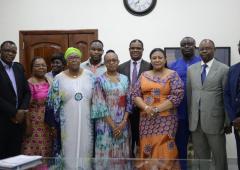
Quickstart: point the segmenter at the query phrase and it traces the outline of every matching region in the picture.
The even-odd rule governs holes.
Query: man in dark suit
[[[0,159],[6,158],[20,154],[21,150],[21,146],[24,126],[25,115],[27,111],[30,99],[30,92],[27,81],[25,77],[22,65],[13,61],[15,58],[17,52],[17,48],[14,42],[10,41],[6,41],[1,44],[0,51],[1,56],[0,61]]]
[[[238,161],[238,166],[240,169],[240,62],[230,67],[228,75],[228,79],[226,85],[224,93],[224,100],[225,108],[227,112],[234,127],[234,131],[235,135],[237,149]],[[240,55],[240,42],[239,40],[238,49]]]
[[[141,73],[150,69],[150,63],[142,59],[143,50],[144,50],[143,44],[141,40],[135,39],[131,41],[129,46],[129,50],[131,58],[130,60],[124,63],[119,66],[119,73],[126,75],[128,77],[130,84],[131,87],[133,87]],[[135,157],[135,153],[136,153],[135,149],[136,148],[134,147],[139,145],[139,112],[138,108],[134,107],[131,114],[129,116],[131,126],[132,138],[132,157]]]

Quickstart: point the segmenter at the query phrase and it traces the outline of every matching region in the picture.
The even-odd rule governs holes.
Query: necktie
[[[133,66],[132,79],[132,80],[131,84],[134,85],[135,85],[135,84],[137,80],[137,62],[134,61],[133,64],[134,68]]]
[[[201,67],[203,67],[201,75],[202,84],[203,84],[206,77],[206,69],[208,66],[209,65],[205,64]]]

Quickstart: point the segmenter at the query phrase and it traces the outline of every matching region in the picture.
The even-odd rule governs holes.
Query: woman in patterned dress
[[[96,79],[95,86],[93,94],[92,105],[91,118],[95,120],[95,132],[96,136],[95,145],[95,158],[105,159],[108,158],[130,158],[130,143],[128,117],[128,109],[126,107],[127,103],[128,83],[128,78],[125,76],[117,72],[119,62],[117,54],[113,50],[109,50],[106,54],[104,58],[104,62],[108,70],[102,75]],[[111,169],[128,169],[130,168],[128,163],[119,161],[115,162],[110,162],[106,160],[96,164],[96,169],[106,169],[107,167],[111,167]]]
[[[150,58],[153,69],[149,71],[144,72],[140,77],[137,83],[134,88],[132,93],[135,104],[141,109],[140,116],[140,122],[139,126],[140,134],[140,158],[146,158],[165,159],[170,160],[178,158],[178,153],[177,148],[175,142],[175,136],[177,128],[177,121],[176,108],[182,100],[183,96],[183,84],[181,80],[176,72],[171,70],[166,67],[166,56],[164,50],[157,48],[152,50],[150,54]],[[174,163],[171,163],[168,161],[163,162],[159,163],[159,169],[163,168],[168,169],[178,169],[178,165]]]
[[[33,76],[28,79],[29,85],[31,92],[31,99],[29,109],[29,113],[27,114],[27,118],[26,120],[31,122],[26,122],[26,134],[25,134],[22,146],[22,153],[28,155],[40,155],[46,157],[47,157],[51,156],[52,148],[52,142],[50,133],[50,129],[44,121],[45,111],[45,103],[50,85],[46,78],[45,79],[45,75],[47,71],[47,66],[45,60],[41,57],[34,57],[31,64],[32,75]]]

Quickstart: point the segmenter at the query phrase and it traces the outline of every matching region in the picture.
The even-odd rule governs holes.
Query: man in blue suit
[[[225,108],[234,127],[234,130],[237,148],[238,162],[238,166],[240,169],[240,62],[230,67],[228,75],[228,79],[226,85],[224,94],[224,98]],[[240,55],[240,40],[238,44],[238,50]]]

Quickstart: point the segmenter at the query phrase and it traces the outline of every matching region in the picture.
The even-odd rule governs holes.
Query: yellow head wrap
[[[78,49],[73,47],[69,47],[66,51],[64,57],[67,61],[67,59],[68,57],[74,54],[75,55],[81,58],[82,56],[82,52]]]

